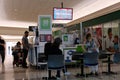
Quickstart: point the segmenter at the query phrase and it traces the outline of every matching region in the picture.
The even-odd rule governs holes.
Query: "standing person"
[[[26,31],[25,30],[24,35],[22,39],[23,51],[23,60],[22,67],[24,68],[28,68],[27,65],[26,59],[28,54],[29,45],[28,38],[27,38],[29,34],[29,33],[30,32]]]
[[[5,56],[5,43],[4,39],[1,38],[1,35],[0,37],[0,53],[2,60],[2,64],[4,64]]]
[[[86,36],[86,41],[85,39],[84,44],[86,44],[86,48],[83,47],[84,51],[86,51],[92,55],[92,54],[97,53],[98,53],[98,50],[97,50],[99,46],[100,45],[96,42],[97,41],[93,39],[90,33],[89,32]],[[91,71],[90,75],[91,75],[95,74],[97,77],[98,73],[98,65],[94,66],[90,66]]]

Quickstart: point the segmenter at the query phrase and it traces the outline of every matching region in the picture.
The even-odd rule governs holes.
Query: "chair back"
[[[113,62],[116,63],[120,63],[120,53],[115,53],[113,57]]]
[[[64,68],[65,63],[64,62],[64,55],[48,55],[48,69],[57,69]]]
[[[92,53],[84,53],[84,64],[88,66],[94,66],[98,64],[98,53],[96,52]]]

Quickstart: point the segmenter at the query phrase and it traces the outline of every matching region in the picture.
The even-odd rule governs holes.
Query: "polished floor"
[[[6,60],[4,65],[0,65],[0,80],[42,80],[42,77],[48,76],[47,75],[46,69],[42,70],[43,69],[37,69],[34,67],[30,67],[26,69],[21,67],[14,67],[13,69],[12,62],[12,55],[11,57],[10,55],[6,57]],[[113,75],[111,75],[101,74],[101,71],[104,70],[104,71],[107,70],[107,66],[105,65],[102,66],[104,67],[99,67],[99,76],[93,76],[85,78],[86,77],[78,77],[80,78],[75,77],[76,74],[80,72],[80,68],[68,68],[68,72],[72,73],[71,74],[67,76],[64,76],[62,72],[61,73],[61,79],[59,80],[120,80],[120,65],[116,64],[112,64],[112,71],[117,72],[117,74]],[[89,71],[88,68],[85,68],[85,72],[88,72]],[[54,71],[52,73],[54,76],[56,72]]]

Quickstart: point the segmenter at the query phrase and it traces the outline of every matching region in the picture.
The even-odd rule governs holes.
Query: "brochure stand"
[[[38,34],[39,42],[39,49],[36,49],[40,51],[37,51],[37,62],[38,62],[37,66],[39,66],[47,64],[47,62],[43,61],[42,62],[38,60],[42,57],[39,57],[42,55],[43,57],[44,53],[44,46],[46,42],[51,40],[52,38],[52,19],[51,15],[40,15],[38,18],[38,28],[39,36]]]

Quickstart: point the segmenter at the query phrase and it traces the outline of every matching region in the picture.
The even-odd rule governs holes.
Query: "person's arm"
[[[4,46],[4,44],[2,43],[0,43],[1,46]]]
[[[86,44],[86,40],[84,40],[82,47],[84,51],[85,53],[86,51],[85,46]]]
[[[98,47],[99,49],[100,45],[97,39],[94,39],[97,49]]]
[[[15,46],[15,50],[20,50],[20,47]]]
[[[1,46],[5,46],[5,41],[3,39],[0,44]]]

